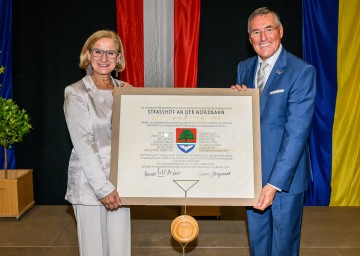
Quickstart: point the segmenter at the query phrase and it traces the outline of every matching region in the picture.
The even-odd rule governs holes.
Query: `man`
[[[247,214],[251,251],[251,255],[262,256],[274,255],[285,256],[299,255],[304,192],[308,187],[308,181],[310,174],[309,153],[307,143],[314,111],[316,88],[316,79],[315,68],[287,51],[282,46],[283,28],[278,14],[267,7],[256,9],[250,16],[248,22],[249,40],[258,56],[253,57],[239,63],[237,71],[237,84],[231,88],[245,91],[248,88],[258,88],[261,94],[260,101],[261,149],[263,187],[256,205],[247,209]],[[260,70],[260,65],[265,68]]]

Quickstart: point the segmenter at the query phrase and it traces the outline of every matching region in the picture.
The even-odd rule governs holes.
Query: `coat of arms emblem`
[[[196,128],[176,128],[176,143],[178,147],[182,152],[187,153],[188,153],[194,149],[196,144]]]

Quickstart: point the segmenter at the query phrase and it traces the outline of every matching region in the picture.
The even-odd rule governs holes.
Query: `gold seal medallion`
[[[181,215],[174,219],[174,220],[171,225],[171,233],[174,239],[181,243],[188,243],[192,241],[198,236],[199,230],[198,224],[196,220],[191,216],[187,215]]]

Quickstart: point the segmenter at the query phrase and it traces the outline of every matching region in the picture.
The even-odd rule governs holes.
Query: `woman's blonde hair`
[[[87,69],[88,66],[90,62],[89,61],[87,53],[98,40],[104,38],[108,38],[114,40],[114,41],[116,45],[116,49],[121,55],[119,60],[116,64],[116,66],[115,70],[119,72],[123,71],[125,68],[125,59],[122,42],[118,34],[113,31],[109,30],[99,30],[94,33],[88,38],[83,46],[82,50],[80,54],[80,61],[79,66],[83,69]]]

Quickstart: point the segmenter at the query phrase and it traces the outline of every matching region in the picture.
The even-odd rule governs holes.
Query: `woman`
[[[69,163],[67,192],[65,199],[72,204],[77,222],[79,248],[81,256],[126,256],[131,254],[130,209],[122,206],[120,198],[116,190],[109,180],[111,143],[111,122],[113,98],[112,94],[114,87],[126,87],[132,85],[113,78],[111,74],[115,69],[116,73],[125,69],[125,61],[122,43],[119,37],[114,31],[100,30],[91,35],[84,44],[80,56],[80,67],[87,70],[87,75],[77,82],[65,88],[64,114],[73,146]]]

